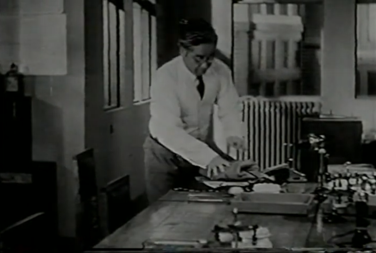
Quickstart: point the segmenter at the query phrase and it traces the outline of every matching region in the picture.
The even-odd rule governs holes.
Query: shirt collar
[[[189,71],[184,62],[182,57],[180,55],[179,57],[179,69],[181,69],[184,76],[193,82],[195,82],[197,79],[196,75]],[[206,77],[212,73],[212,67],[210,67],[207,72],[203,75],[204,80],[205,78]]]
[[[186,66],[183,60],[182,56],[179,56],[179,69],[183,70],[182,71],[182,74],[191,81],[195,81],[197,78],[193,73],[189,71],[189,70]]]

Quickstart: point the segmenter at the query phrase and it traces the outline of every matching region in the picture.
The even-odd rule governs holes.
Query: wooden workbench
[[[232,212],[233,206],[223,203],[209,203],[187,202],[182,200],[182,196],[187,193],[171,192],[164,197],[147,208],[128,223],[123,226],[102,241],[96,248],[142,248],[143,242],[150,239],[169,240],[198,240],[202,239],[209,240],[215,239],[211,231],[215,224],[221,223],[230,224],[233,220]],[[243,224],[252,225],[256,224],[268,228],[272,234],[271,238],[274,248],[328,247],[332,246],[325,242],[332,236],[336,234],[341,234],[354,228],[354,222],[349,222],[342,224],[325,224],[321,233],[317,232],[316,226],[312,226],[312,217],[299,217],[276,215],[265,215],[245,214],[238,217]],[[376,223],[373,223],[369,229],[371,236],[376,236]],[[297,187],[297,191],[302,191],[301,187]]]

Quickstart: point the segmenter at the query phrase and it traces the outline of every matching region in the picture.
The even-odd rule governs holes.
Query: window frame
[[[322,84],[320,81],[320,86],[316,88],[320,90],[319,94],[305,95],[306,94],[298,95],[284,95],[276,96],[274,95],[270,97],[265,97],[265,99],[274,99],[278,98],[278,100],[285,101],[320,101],[322,93]],[[233,33],[234,38],[237,31],[235,29],[236,25],[235,23],[237,22],[235,16],[236,15],[235,6],[236,4],[248,6],[251,5],[256,4],[260,5],[261,4],[265,5],[270,4],[270,1],[265,0],[261,0],[253,1],[255,0],[251,1],[235,1],[234,0],[232,10],[233,8],[233,17],[232,21]],[[235,66],[235,38],[233,39],[232,58],[233,66]],[[320,46],[319,47],[321,51],[321,49],[323,40],[322,33],[321,31],[321,38],[319,42],[318,40]],[[304,3],[304,5],[308,5],[312,3],[318,4],[318,1],[309,1],[306,3]],[[289,1],[282,4],[290,5]],[[296,10],[300,12],[298,5]],[[280,7],[275,6],[274,9],[279,8],[280,10]],[[233,74],[235,79],[235,71],[233,71],[234,73]],[[317,60],[321,62],[321,59],[320,58]],[[308,45],[312,42],[308,41]],[[279,3],[273,3],[275,5]],[[246,12],[243,9],[242,12]],[[319,55],[321,53],[315,53]],[[253,59],[249,59],[250,62]],[[279,14],[282,15],[286,15],[284,14]],[[284,11],[285,12],[288,10]],[[303,37],[303,32],[302,35]],[[321,71],[321,66],[320,69]]]
[[[356,22],[357,24],[355,28],[356,38],[358,42],[355,51],[355,77],[356,75],[355,84],[355,99],[376,99],[376,87],[369,87],[372,85],[369,80],[370,78],[375,79],[376,71],[376,54],[371,58],[369,53],[374,51],[374,47],[376,50],[376,33],[373,28],[368,27],[372,24],[376,29],[376,25],[372,23],[373,17],[376,17],[376,3],[356,3],[356,11],[355,13],[357,21]],[[359,6],[364,6],[369,5],[368,9],[360,9]],[[359,23],[365,25],[364,30],[359,27]],[[358,13],[363,11],[367,13]],[[370,89],[372,89],[372,93],[370,93]]]
[[[102,11],[103,33],[103,100],[103,109],[106,111],[111,111],[121,109],[124,104],[123,96],[126,82],[127,82],[126,77],[122,74],[122,70],[124,70],[128,56],[126,47],[127,43],[125,34],[127,33],[127,22],[125,13],[126,11],[125,2],[122,0],[102,0]],[[112,30],[111,24],[110,9],[111,3],[115,8],[116,14],[115,18],[116,28]],[[114,36],[116,39],[115,60],[112,59],[114,53],[111,47],[113,45],[111,41],[112,37],[111,32],[116,31]],[[113,60],[115,63],[115,80],[112,80],[113,75],[112,70]],[[111,91],[115,91],[116,94],[112,98]],[[124,33],[120,33],[123,29]],[[110,101],[114,98],[114,102]],[[122,12],[123,17],[120,16]],[[122,35],[124,36],[122,41]],[[107,26],[105,26],[107,22]]]
[[[134,31],[135,27],[134,20],[134,15],[132,15],[132,33],[133,45],[137,44],[141,45],[140,54],[141,62],[145,62],[145,56],[149,64],[148,65],[146,71],[141,63],[140,66],[135,66],[136,60],[135,53],[137,52],[135,47],[133,47],[132,57],[133,61],[133,74],[132,97],[132,101],[133,105],[139,105],[144,104],[150,102],[150,90],[151,80],[153,75],[157,68],[157,27],[156,6],[154,0],[132,0],[132,14],[134,11],[134,4],[136,4],[138,9],[140,7],[140,20],[139,24],[141,28],[140,43],[135,43],[135,35]],[[144,23],[143,22],[145,17],[147,18],[147,44],[145,47],[144,40],[145,32],[143,28]],[[140,72],[134,70],[137,67],[141,67]],[[140,78],[136,78],[136,74],[140,74]],[[148,74],[148,76],[145,81],[145,74]],[[147,49],[147,55],[145,55],[145,49]],[[145,13],[147,16],[143,16]],[[146,94],[145,92],[146,88],[147,90]]]

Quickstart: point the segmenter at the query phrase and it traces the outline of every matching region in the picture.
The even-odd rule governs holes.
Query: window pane
[[[125,88],[126,82],[126,75],[124,74],[126,69],[126,59],[131,57],[127,56],[126,47],[127,42],[126,37],[126,21],[125,12],[122,8],[120,11],[119,9],[119,46],[118,44],[119,50],[118,56],[119,58],[119,77],[118,94],[117,92],[118,97],[118,101],[119,107],[121,104],[121,91],[124,86]]]
[[[294,4],[288,4],[287,9],[287,11],[289,16],[293,16],[298,15],[298,5]]]
[[[110,2],[108,6],[109,6],[109,24],[110,52],[110,92],[109,96],[110,98],[110,106],[118,106],[118,99],[119,75],[118,70],[119,72],[118,59],[118,13],[117,8],[114,4]]]
[[[109,0],[104,0],[103,3],[103,73],[104,103],[104,109],[112,109],[120,106],[120,89],[121,85],[120,76],[120,71],[125,60],[125,54],[124,45],[125,41],[123,33],[119,31],[124,28],[124,13],[121,9]],[[120,58],[120,52],[123,52],[123,59]]]
[[[288,62],[289,46],[289,42],[287,41],[283,41],[282,45],[283,65],[284,68],[288,68]]]
[[[151,42],[152,40],[151,47],[151,77],[153,77],[156,70],[157,70],[158,66],[157,44],[157,21],[155,16],[152,16],[151,19]]]
[[[369,41],[375,44],[376,44],[376,3],[372,4],[369,4],[369,18],[370,22],[369,37]]]
[[[318,57],[320,48],[323,13],[322,4],[305,4],[298,9],[298,5],[292,4],[277,4],[265,3],[261,5],[260,12],[257,16],[250,12],[248,19],[256,25],[250,28],[243,24],[244,17],[234,18],[240,22],[234,24],[234,48],[240,52],[234,53],[235,79],[246,83],[239,86],[247,85],[254,93],[255,87],[259,86],[260,94],[267,95],[319,95],[320,89],[320,74],[321,64]],[[252,10],[256,9],[256,4],[249,4]],[[248,45],[247,50],[244,50],[244,40]],[[244,76],[247,69],[243,70],[242,68],[248,68],[248,76]],[[253,35],[246,37],[242,36],[244,33]],[[307,49],[306,44],[311,44],[311,48]],[[307,71],[303,77],[300,73]],[[304,63],[300,60],[304,58]],[[309,34],[308,38],[305,37]]]
[[[151,15],[148,10],[143,8],[137,3],[133,3],[134,35],[134,102],[144,101],[150,99],[150,90],[151,78],[157,67],[157,39],[156,35],[157,29],[156,18]]]
[[[144,100],[149,99],[150,95],[150,78],[151,70],[150,66],[151,60],[151,32],[149,14],[146,10],[142,10],[141,16],[142,28],[142,38],[141,36],[142,42],[142,96],[142,100]]]
[[[357,66],[357,70],[358,76],[356,86],[356,96],[376,96],[376,85],[375,81],[374,72],[376,68],[376,21],[375,23],[376,15],[376,3],[370,4],[357,4]]]
[[[109,52],[110,48],[109,41],[109,25],[108,6],[108,2],[109,1],[105,0],[103,2],[103,33],[104,31],[103,38],[103,74],[104,78],[103,82],[104,94],[104,99],[105,107],[110,106],[111,104],[109,94],[111,93],[109,92],[110,86],[110,77],[109,72],[110,68],[109,59]]]
[[[274,69],[275,67],[275,54],[276,42],[274,41],[267,41],[266,46],[266,53],[267,57],[266,62],[266,68],[269,69]]]
[[[284,82],[280,82],[279,85],[279,94],[280,96],[289,95],[287,94],[287,90],[288,82],[287,81],[282,81]]]
[[[133,56],[134,62],[133,66],[134,72],[133,70],[134,80],[134,101],[137,102],[142,100],[142,24],[141,19],[142,15],[141,12],[141,8],[137,3],[133,3],[133,41],[134,39],[133,46]]]
[[[280,15],[287,15],[288,11],[287,13],[287,4],[280,4]]]
[[[274,14],[274,4],[266,4],[266,10],[267,14],[271,15]]]
[[[249,6],[249,9],[250,15],[255,14],[260,14],[261,12],[261,4],[253,4]]]

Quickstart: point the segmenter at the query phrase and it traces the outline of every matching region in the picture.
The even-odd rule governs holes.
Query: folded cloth
[[[247,181],[251,179],[255,179],[257,176],[248,172],[256,172],[260,170],[259,166],[254,161],[250,160],[246,160],[242,161],[235,161],[230,164],[230,166],[225,169],[225,172],[219,174],[210,179],[215,180],[236,181]],[[205,170],[200,170],[200,174],[206,177],[207,177],[207,171]]]
[[[261,183],[259,184],[255,184],[253,187],[253,192],[264,193],[280,193],[282,189],[281,190],[281,186],[277,184],[267,183]]]
[[[247,249],[258,248],[256,249],[265,248],[273,248],[273,245],[269,238],[264,238],[266,239],[259,239],[257,240],[255,246],[253,242],[232,242],[232,248],[241,249]]]

